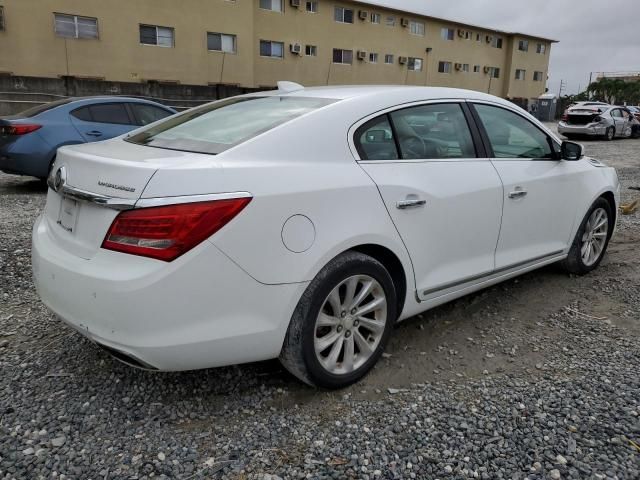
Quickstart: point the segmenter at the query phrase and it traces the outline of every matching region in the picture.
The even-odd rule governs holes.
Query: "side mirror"
[[[561,157],[563,160],[574,161],[581,160],[584,156],[584,147],[580,144],[573,142],[568,141],[564,141],[561,146]]]

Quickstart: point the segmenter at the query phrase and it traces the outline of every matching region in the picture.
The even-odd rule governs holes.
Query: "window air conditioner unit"
[[[290,52],[293,54],[297,55],[301,55],[302,49],[302,48],[301,44],[297,43],[290,45]]]
[[[300,0],[290,0],[290,4],[292,7],[299,8],[300,6]]]
[[[458,36],[462,38],[466,37],[465,36],[465,31],[462,29],[458,29]]]
[[[491,71],[491,67],[487,66],[484,67],[484,72],[485,74],[489,74]]]
[[[460,71],[462,68],[462,64],[460,63],[455,63],[455,69],[456,71]]]
[[[368,11],[364,10],[360,10],[358,13],[360,20],[367,20],[369,13],[368,15]]]
[[[399,63],[403,65],[407,63],[408,61],[408,57],[402,56],[400,56],[399,59]]]
[[[400,22],[402,27],[408,27],[409,23],[409,20],[405,18],[402,18]]]
[[[365,51],[359,51],[358,50],[357,55],[358,60],[365,60],[367,55],[367,52]]]

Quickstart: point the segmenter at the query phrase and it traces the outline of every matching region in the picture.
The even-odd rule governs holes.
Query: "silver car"
[[[607,140],[612,140],[617,137],[624,138],[629,138],[640,123],[625,108],[603,104],[593,103],[584,103],[570,107],[564,115],[558,125],[558,132],[569,139],[579,136],[592,136],[601,137]]]

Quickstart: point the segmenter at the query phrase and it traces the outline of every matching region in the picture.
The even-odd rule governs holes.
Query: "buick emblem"
[[[65,166],[61,166],[56,172],[53,181],[52,187],[55,192],[59,192],[63,188],[65,184],[67,179],[67,175]]]

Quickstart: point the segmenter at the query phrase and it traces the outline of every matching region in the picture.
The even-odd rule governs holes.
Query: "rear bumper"
[[[49,163],[54,154],[50,152],[49,146],[42,141],[37,141],[30,139],[26,142],[21,139],[9,144],[0,147],[0,170],[6,173],[33,176],[43,178],[47,176],[49,168]]]
[[[174,262],[168,263],[102,250],[90,260],[81,259],[59,247],[50,236],[47,223],[39,218],[34,225],[32,259],[36,288],[43,302],[66,323],[96,343],[133,358],[130,364],[166,371],[189,370],[271,359],[279,355],[292,313],[307,284],[265,285],[254,280],[209,242],[205,242]]]
[[[596,136],[601,136],[605,135],[607,127],[606,125],[595,124],[583,125],[571,125],[561,121],[558,125],[558,132],[561,134],[587,135]]]

